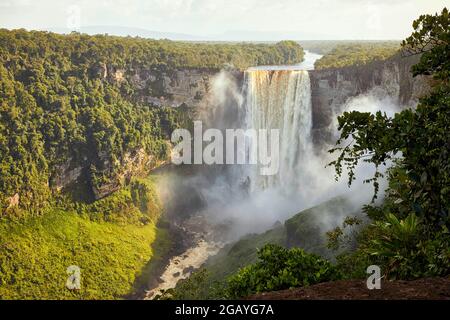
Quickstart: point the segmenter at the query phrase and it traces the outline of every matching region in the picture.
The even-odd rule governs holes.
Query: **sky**
[[[402,39],[408,36],[412,30],[411,24],[420,14],[435,13],[445,6],[450,6],[449,0],[98,0],[44,0],[40,1],[26,0],[0,0],[0,27],[11,29],[20,28],[40,30],[63,31],[71,30],[84,31],[93,26],[102,26],[96,30],[113,34],[121,28],[127,28],[128,32],[133,33],[140,29],[169,33],[169,37],[178,37],[172,33],[181,33],[193,38],[211,40],[277,40],[288,39],[299,40],[320,39]]]

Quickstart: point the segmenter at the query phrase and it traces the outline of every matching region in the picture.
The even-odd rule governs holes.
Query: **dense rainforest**
[[[296,42],[284,41],[273,45],[257,44],[205,44],[150,40],[130,37],[92,36],[79,34],[61,35],[44,32],[18,30],[10,31],[2,29],[0,33],[0,151],[0,209],[2,214],[20,208],[30,212],[39,212],[49,198],[51,188],[55,183],[55,168],[71,162],[70,166],[82,165],[84,180],[88,189],[98,190],[107,183],[120,184],[117,177],[126,155],[135,153],[141,149],[152,156],[153,164],[166,158],[168,135],[176,124],[178,110],[162,107],[156,108],[135,98],[140,93],[128,82],[106,78],[106,65],[109,70],[125,69],[144,69],[159,72],[178,68],[221,68],[226,65],[244,68],[251,65],[270,64],[287,64],[302,61],[303,49]],[[83,199],[92,198],[88,193]]]
[[[330,49],[324,53],[324,56],[315,62],[315,69],[337,68],[354,65],[358,66],[367,64],[374,61],[387,59],[395,54],[400,50],[400,44],[396,41],[386,41],[384,42],[357,42],[353,43],[351,42],[342,44],[338,43]]]

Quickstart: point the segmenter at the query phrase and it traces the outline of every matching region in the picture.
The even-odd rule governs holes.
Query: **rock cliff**
[[[410,71],[411,67],[418,62],[419,56],[405,57],[396,56],[385,61],[377,61],[367,65],[346,67],[333,69],[315,70],[310,72],[313,115],[313,137],[316,145],[321,145],[325,143],[334,143],[332,132],[332,123],[334,118],[343,111],[346,103],[349,99],[365,94],[369,94],[388,97],[401,108],[414,107],[417,103],[420,96],[427,92],[429,87],[427,79],[423,76],[413,77]]]
[[[125,69],[117,69],[107,64],[101,64],[90,70],[90,75],[103,81],[114,82],[117,86],[131,87],[133,92],[128,98],[136,103],[157,107],[166,106],[174,108],[184,106],[191,116],[207,101],[212,77],[220,71],[216,69],[168,69],[164,67],[155,67],[150,70],[132,67]],[[91,160],[87,158],[75,161],[71,158],[61,164],[55,166],[50,182],[52,189],[58,191],[73,189],[80,185],[91,195],[87,196],[93,200],[102,198],[117,190],[133,176],[146,173],[161,164],[155,161],[153,155],[146,154],[143,149],[127,151],[122,158],[112,163],[106,154],[99,154]],[[89,183],[92,160],[97,162],[109,178],[99,185],[95,186]]]
[[[104,77],[105,80],[121,83],[126,83],[132,87],[135,93],[133,98],[141,103],[157,106],[161,106],[178,107],[184,104],[189,107],[193,108],[197,107],[210,90],[210,80],[219,70],[215,69],[181,68],[175,69],[159,66],[148,69],[142,68],[116,69],[112,67],[105,66]]]

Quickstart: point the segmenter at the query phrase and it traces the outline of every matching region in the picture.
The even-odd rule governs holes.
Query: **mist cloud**
[[[313,152],[314,147],[310,141],[310,146],[304,149],[310,151],[302,157],[301,172],[295,186],[281,186],[250,192],[246,183],[249,165],[237,165],[207,166],[195,169],[195,173],[187,176],[172,175],[165,178],[170,182],[173,194],[168,202],[179,203],[175,210],[189,211],[189,214],[201,214],[213,225],[222,225],[227,227],[227,233],[222,240],[230,241],[248,233],[258,233],[268,229],[278,221],[282,222],[297,213],[338,196],[344,196],[348,201],[348,207],[330,209],[319,222],[321,230],[326,231],[340,224],[346,215],[360,211],[363,204],[370,203],[374,192],[372,184],[363,184],[363,180],[373,176],[375,169],[373,165],[362,163],[356,169],[357,179],[349,189],[345,169],[341,180],[335,181],[335,169],[326,165],[336,158],[337,154],[330,154],[325,150]],[[209,127],[224,129],[239,127],[242,115],[243,92],[239,88],[237,81],[230,73],[223,71],[212,79],[212,95],[205,106],[201,115]],[[355,110],[365,112],[374,112],[381,110],[391,116],[400,109],[395,100],[384,88],[374,88],[368,93],[351,98],[341,107],[341,112]],[[380,191],[381,198],[387,182],[381,180]],[[336,114],[333,129],[338,137]]]

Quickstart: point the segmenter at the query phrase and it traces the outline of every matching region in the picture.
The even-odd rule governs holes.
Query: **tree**
[[[416,109],[408,109],[396,114],[391,118],[379,111],[375,114],[356,112],[346,112],[338,118],[341,134],[336,147],[329,152],[340,151],[338,158],[329,164],[335,167],[337,178],[342,175],[343,167],[347,167],[349,174],[349,186],[355,178],[354,169],[361,160],[376,165],[376,171],[374,177],[365,181],[375,184],[375,198],[379,190],[378,179],[383,176],[378,169],[390,160],[394,163],[387,171],[389,185],[382,206],[369,205],[365,207],[365,212],[375,221],[363,231],[359,248],[353,255],[348,266],[355,265],[356,260],[364,261],[373,260],[383,265],[387,271],[399,278],[411,278],[424,276],[447,275],[450,271],[450,237],[449,232],[450,186],[450,87],[448,82],[450,54],[449,40],[450,34],[448,9],[444,9],[441,14],[420,16],[413,24],[415,32],[402,43],[404,55],[421,53],[420,62],[412,68],[413,75],[425,74],[434,76],[434,84],[431,93],[421,99]]]
[[[449,48],[450,42],[450,35],[449,31],[450,25],[450,18],[448,9],[444,8],[440,14],[430,15],[421,15],[418,19],[413,22],[414,31],[411,36],[402,42],[403,50],[403,55],[406,56],[418,54],[422,54],[420,63],[414,66],[412,70],[414,75],[423,74],[433,75],[437,78],[444,81],[449,79],[450,61],[450,52]]]
[[[381,165],[392,159],[396,165],[388,172],[390,185],[387,196],[397,199],[396,211],[412,211],[423,217],[432,226],[436,228],[445,225],[449,228],[450,184],[450,165],[448,160],[450,153],[450,102],[448,77],[450,56],[449,38],[450,34],[448,10],[444,9],[440,15],[428,15],[422,16],[412,24],[417,30],[403,42],[403,47],[406,52],[424,52],[419,62],[414,68],[414,75],[423,74],[432,74],[437,81],[431,94],[421,99],[419,104],[415,110],[408,109],[398,113],[391,118],[380,112],[375,114],[356,112],[346,112],[338,118],[341,135],[337,143],[339,145],[329,152],[341,151],[339,157],[330,164],[335,166],[337,176],[341,176],[343,165],[349,169],[349,185],[355,179],[354,170],[359,161],[373,163],[377,169],[373,178],[368,180],[374,183],[376,194],[378,190],[378,180],[382,175],[378,169]]]

